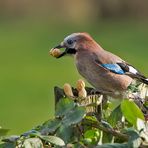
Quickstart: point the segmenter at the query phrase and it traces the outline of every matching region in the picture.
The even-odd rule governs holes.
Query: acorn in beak
[[[72,48],[68,48],[65,46],[64,45],[62,42],[61,44],[51,49],[49,53],[51,54],[49,55],[55,56],[53,57],[60,58],[64,56],[64,55],[71,54],[75,54],[76,52],[76,50]],[[61,51],[61,50],[59,49],[64,48],[66,49],[62,52]]]
[[[58,58],[62,57],[67,54],[68,48],[66,48],[65,51],[64,51],[59,54],[60,55],[55,58]],[[62,45],[59,45],[55,47],[52,49],[57,49],[64,48],[66,46]]]
[[[66,51],[62,52],[60,49],[60,48],[64,48],[65,47],[61,44],[53,48],[49,51],[49,54],[53,56],[54,57],[59,58],[65,55],[66,53]]]

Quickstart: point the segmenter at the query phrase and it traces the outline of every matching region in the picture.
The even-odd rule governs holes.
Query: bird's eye
[[[74,44],[73,43],[73,40],[69,39],[68,41],[67,39],[67,43],[70,45]]]

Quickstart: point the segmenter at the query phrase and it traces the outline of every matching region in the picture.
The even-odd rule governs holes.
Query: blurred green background
[[[1,0],[0,3],[0,83],[0,126],[11,129],[10,134],[19,134],[28,130],[54,116],[54,99],[53,90],[54,86],[58,86],[62,87],[65,82],[75,85],[77,79],[81,78],[77,72],[72,58],[66,57],[58,60],[48,55],[48,50],[61,42],[65,36],[74,32],[88,32],[106,49],[117,54],[130,63],[134,65],[148,77],[147,59],[148,55],[148,1],[146,0],[141,1],[139,0],[91,0],[77,0],[73,1],[65,0],[57,1],[59,0],[34,0]]]

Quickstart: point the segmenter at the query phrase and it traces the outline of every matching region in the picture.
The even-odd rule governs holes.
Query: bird
[[[57,49],[64,48],[65,50],[55,58],[60,58],[66,55],[73,55],[76,67],[81,76],[83,77],[100,93],[115,97],[123,96],[132,82],[136,79],[141,82],[147,85],[148,85],[148,78],[147,78],[142,74],[137,69],[127,62],[122,59],[118,56],[102,48],[88,33],[84,32],[80,32],[76,33],[73,33],[64,38],[64,39],[59,45],[54,47],[53,49]]]

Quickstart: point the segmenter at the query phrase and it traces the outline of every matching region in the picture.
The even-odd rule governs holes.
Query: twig
[[[103,131],[107,133],[112,134],[112,135],[121,139],[125,141],[128,141],[129,137],[128,135],[120,133],[119,131],[115,131],[115,130],[111,128],[107,128],[102,125],[99,121],[96,121],[94,122],[88,119],[85,119],[86,121],[85,125],[89,125],[92,124],[90,125],[96,128],[98,128]]]

